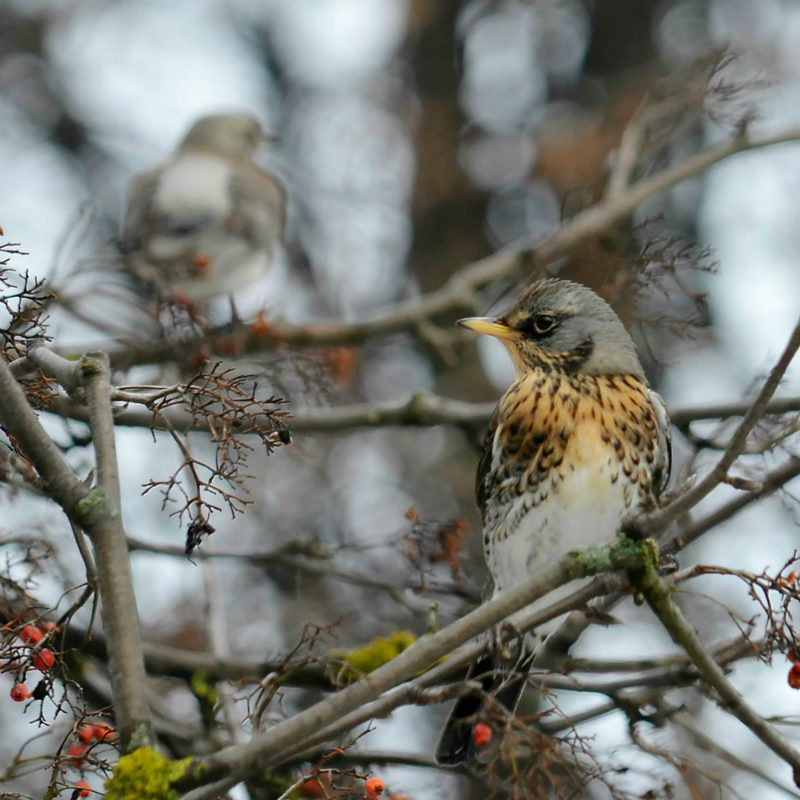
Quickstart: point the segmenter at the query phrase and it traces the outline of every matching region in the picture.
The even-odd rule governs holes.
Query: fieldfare
[[[163,300],[187,304],[203,303],[215,297],[229,295],[257,280],[269,269],[279,248],[285,223],[286,195],[282,182],[253,163],[252,156],[259,143],[269,140],[257,120],[246,115],[217,115],[201,118],[192,126],[170,160],[158,169],[135,176],[129,186],[121,242],[127,268],[148,292]]]
[[[497,319],[473,318],[459,321],[467,328],[500,339],[507,348],[518,377],[498,403],[485,438],[476,481],[477,502],[482,515],[484,552],[496,596],[515,587],[577,547],[609,542],[632,516],[654,506],[669,477],[671,462],[670,429],[664,402],[648,386],[633,340],[612,308],[588,287],[568,281],[551,279],[535,283],[521,295],[509,311]],[[436,756],[440,765],[456,765],[473,758],[471,735],[488,693],[513,714],[525,683],[524,677],[536,652],[556,621],[525,637],[512,663],[493,652],[472,666],[471,679],[483,685],[484,693],[460,697],[438,742]],[[522,614],[547,606],[576,589],[572,583],[530,605]],[[512,669],[519,673],[516,682],[508,679]],[[522,613],[507,620],[513,626]]]

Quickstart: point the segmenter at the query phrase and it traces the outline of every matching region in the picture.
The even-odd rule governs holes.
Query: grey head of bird
[[[179,150],[187,148],[209,150],[218,154],[233,158],[250,158],[260,143],[271,140],[257,119],[247,114],[218,114],[203,117],[195,122],[182,141]]]
[[[618,316],[608,303],[592,290],[581,284],[561,279],[547,279],[535,283],[522,293],[509,310],[496,318],[471,318],[460,320],[460,324],[474,331],[498,338],[506,346],[519,378],[536,370],[556,370],[572,374],[601,375],[631,375],[644,379],[643,370],[637,355],[635,343]]]

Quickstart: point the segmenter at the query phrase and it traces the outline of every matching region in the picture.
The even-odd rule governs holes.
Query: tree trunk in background
[[[487,255],[491,249],[484,233],[485,192],[473,185],[458,163],[459,146],[463,129],[467,121],[458,102],[460,77],[459,54],[460,44],[456,38],[456,24],[463,4],[454,0],[413,0],[410,7],[408,58],[416,77],[421,113],[416,133],[417,173],[413,206],[414,241],[410,258],[411,267],[425,292],[441,286],[459,266]]]

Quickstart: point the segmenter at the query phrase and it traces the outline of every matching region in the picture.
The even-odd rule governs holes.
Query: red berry
[[[788,682],[791,688],[796,689],[800,689],[800,663],[794,663],[791,668],[788,675]]]
[[[493,732],[490,726],[485,723],[477,723],[473,729],[472,736],[474,744],[479,748],[487,745],[490,741],[493,735]]]
[[[80,766],[85,763],[85,756],[87,749],[84,745],[77,743],[72,743],[68,749],[67,754],[72,760],[73,765]]]
[[[24,702],[30,695],[28,688],[23,684],[19,683],[13,687],[10,693],[11,698],[16,702]]]
[[[38,643],[43,637],[43,632],[36,626],[29,624],[22,628],[19,635],[23,642],[34,645]]]
[[[89,744],[95,737],[95,730],[93,725],[83,725],[77,730],[76,737],[82,744]]]
[[[77,782],[74,786],[74,790],[80,790],[79,797],[88,797],[90,793],[91,789],[89,784],[86,781],[82,780]]]
[[[108,722],[99,722],[92,725],[93,737],[98,741],[104,741],[112,739],[114,735],[114,729]]]
[[[43,624],[42,628],[45,633],[49,633],[53,631],[60,632],[60,628],[56,626],[55,622],[49,621]]]
[[[32,666],[41,672],[46,672],[55,664],[55,655],[50,649],[44,648],[32,659]]]
[[[300,796],[308,798],[325,798],[325,793],[319,781],[315,779],[310,779],[304,782],[300,789]]]
[[[382,794],[385,789],[385,782],[380,778],[374,777],[368,779],[365,783],[365,787],[367,794],[371,797],[376,797]]]

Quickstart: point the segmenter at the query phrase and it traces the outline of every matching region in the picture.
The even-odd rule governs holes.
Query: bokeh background
[[[745,117],[754,131],[777,131],[800,123],[800,3],[790,0],[335,0],[2,0],[0,15],[0,227],[29,254],[13,263],[37,276],[62,278],[81,265],[112,265],[127,179],[165,159],[190,124],[203,113],[250,110],[281,142],[263,161],[279,171],[291,192],[289,231],[282,266],[259,288],[268,313],[292,321],[335,316],[354,320],[385,305],[441,286],[457,269],[522,237],[549,234],[563,219],[598,198],[624,128],[642,102],[684,89],[724,50],[735,55],[719,73],[730,88],[667,134],[658,162],[661,167],[732,132]],[[594,241],[553,269],[603,290],[629,321],[666,316],[693,324],[636,327],[654,385],[673,406],[742,398],[777,357],[800,310],[800,244],[796,198],[800,187],[800,144],[739,155],[644,205],[609,243]],[[413,506],[425,520],[467,517],[472,531],[464,551],[466,575],[479,587],[483,574],[472,495],[476,438],[451,429],[403,429],[301,437],[272,457],[253,456],[252,506],[243,517],[215,516],[214,548],[265,550],[298,539],[344,548],[336,561],[397,582],[409,572],[408,560],[392,542],[409,527],[404,513]],[[400,628],[424,632],[430,597],[407,594],[404,606],[387,594],[335,580],[227,561],[212,570],[160,555],[135,553],[133,561],[146,637],[193,649],[209,647],[207,598],[211,584],[220,586],[229,651],[264,657],[293,647],[305,622],[336,623],[336,645],[348,647]],[[313,381],[283,381],[293,409],[346,402],[400,399],[424,388],[471,401],[496,398],[511,378],[505,355],[485,342],[449,362],[405,334],[366,344],[351,374],[307,369],[287,357],[269,365],[312,376]],[[685,555],[682,564],[705,561],[757,570],[783,563],[798,545],[796,506],[786,494],[737,517]],[[174,446],[143,431],[122,430],[119,439],[129,534],[152,543],[181,545],[182,528],[152,493],[143,499],[138,490],[149,478],[165,478],[179,461]],[[612,768],[631,768],[619,784],[639,793],[670,780],[678,798],[687,792],[674,775],[630,746],[625,718],[611,715],[582,728]],[[653,237],[687,245],[681,291],[629,293],[626,263]],[[0,497],[2,530],[33,529],[52,538],[68,576],[79,582],[81,567],[63,519],[44,502]],[[627,628],[588,632],[577,649],[582,654],[631,655],[670,651],[671,645],[642,610],[623,608]],[[430,755],[444,708],[399,711],[362,742],[364,746]],[[746,664],[734,671],[736,686],[766,715],[795,713],[800,697],[785,686],[785,665]],[[790,773],[745,730],[686,692],[704,730],[790,787]],[[466,780],[434,771],[397,768],[386,772],[391,788],[419,799],[471,796]],[[19,707],[0,701],[0,771],[32,729]],[[103,333],[56,309],[51,330],[57,343],[104,344]],[[694,621],[709,640],[735,631],[726,611],[688,597]],[[196,725],[194,699],[167,684],[153,690],[159,712]],[[786,794],[713,761],[741,797],[778,798]],[[741,587],[718,580],[704,587],[747,618],[754,613]],[[64,289],[102,314],[105,294],[65,279]],[[49,573],[38,577],[41,595],[55,604],[63,583]],[[0,786],[36,796],[44,785],[41,774]],[[46,419],[53,436],[67,444],[81,426]],[[441,623],[465,608],[458,599],[439,598]],[[676,471],[683,478],[692,449],[678,440]],[[487,309],[514,287],[511,282],[486,291]],[[85,472],[89,453],[73,446],[68,457]],[[800,389],[800,370],[793,368],[782,390]],[[298,692],[286,697],[288,711],[312,699]],[[681,749],[689,745],[656,731],[661,743]],[[565,709],[588,701],[564,696]],[[731,496],[719,490],[709,507]],[[0,697],[11,685],[0,675]]]

